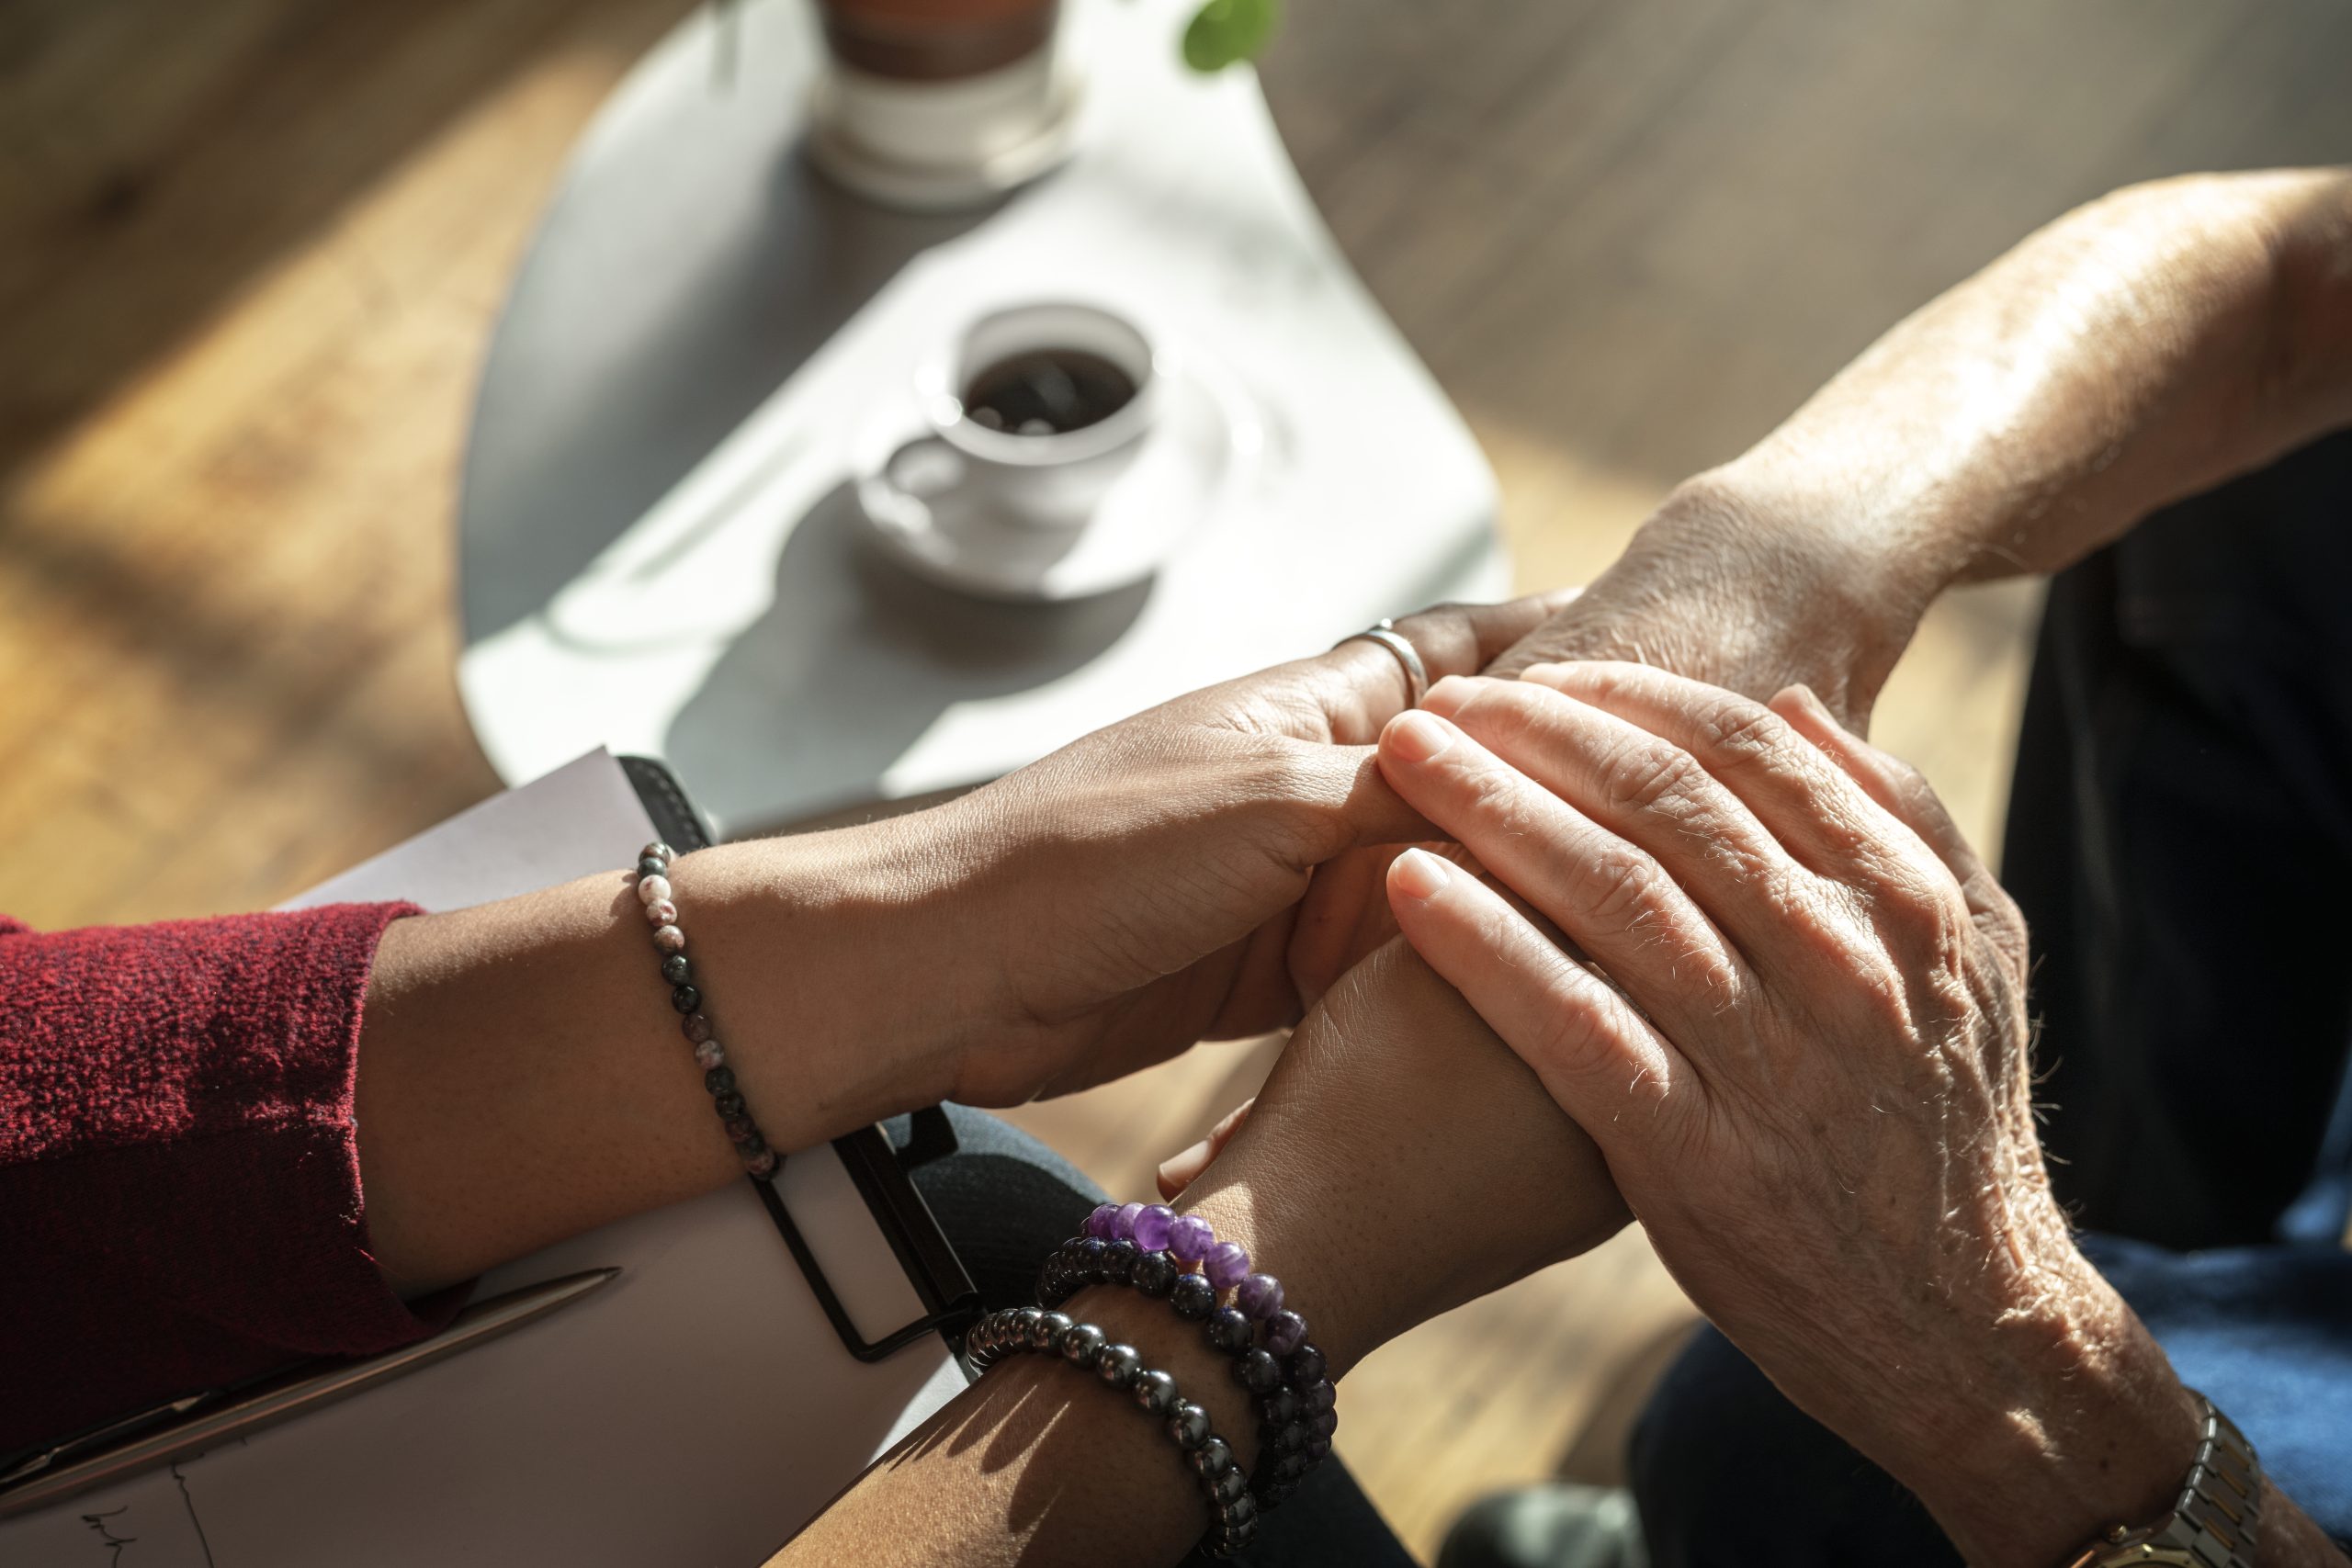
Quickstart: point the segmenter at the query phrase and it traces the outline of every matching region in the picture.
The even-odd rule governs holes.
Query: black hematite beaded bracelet
[[[1097,1325],[1075,1322],[1061,1313],[1026,1307],[996,1311],[980,1319],[966,1335],[966,1354],[976,1371],[984,1371],[1004,1355],[1023,1352],[1057,1354],[1072,1363],[1091,1370],[1106,1384],[1127,1391],[1139,1409],[1164,1421],[1166,1433],[1184,1455],[1211,1506],[1215,1522],[1199,1545],[1211,1557],[1230,1557],[1242,1549],[1256,1532],[1259,1506],[1227,1442],[1211,1430],[1209,1416],[1201,1405],[1182,1398],[1171,1374],[1147,1367],[1135,1347],[1111,1341]]]
[[[1260,1417],[1261,1452],[1250,1484],[1262,1507],[1270,1510],[1290,1496],[1299,1482],[1329,1455],[1337,1424],[1334,1390],[1320,1349],[1305,1340],[1306,1323],[1295,1314],[1283,1313],[1281,1337],[1276,1337],[1272,1313],[1261,1326],[1237,1305],[1218,1305],[1219,1292],[1204,1273],[1188,1269],[1166,1249],[1145,1250],[1129,1235],[1083,1235],[1062,1243],[1040,1271],[1039,1296],[1044,1307],[1057,1307],[1080,1288],[1098,1284],[1131,1286],[1148,1297],[1166,1300],[1180,1319],[1201,1323],[1206,1342],[1231,1358],[1232,1375],[1253,1395]],[[1148,1225],[1156,1235],[1166,1226],[1129,1218],[1106,1203],[1095,1214],[1110,1212],[1139,1231]],[[1261,1334],[1269,1343],[1253,1343]]]
[[[685,940],[667,874],[675,856],[669,845],[656,840],[641,849],[637,869],[636,890],[652,932],[662,978],[672,987],[671,1003],[681,1017],[682,1028],[727,1134],[750,1177],[762,1181],[773,1180],[782,1157],[771,1148],[751,1114],[705,1010],[705,1000],[684,951]]]

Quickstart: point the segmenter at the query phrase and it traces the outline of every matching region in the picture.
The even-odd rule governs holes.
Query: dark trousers
[[[2340,435],[2158,515],[2054,581],[2036,654],[2007,824],[2003,876],[2030,921],[2052,1181],[2092,1236],[2086,1247],[2164,1345],[2183,1378],[2232,1414],[2279,1483],[2333,1536],[2352,1540],[2352,1255],[2340,1247],[2352,1196],[2352,435]],[[1705,1329],[1661,1383],[1634,1434],[1628,1460],[1657,1568],[1959,1561],[1924,1510],[1888,1477],[1792,1405],[1726,1340]]]
[[[964,1262],[989,1309],[1033,1304],[1040,1266],[1105,1195],[1074,1168],[1036,1140],[988,1114],[953,1104],[946,1108],[956,1136],[956,1149],[914,1167],[913,1180]],[[1335,1454],[1316,1469],[1280,1510],[1265,1516],[1254,1542],[1236,1562],[1274,1568],[1413,1568],[1413,1562]],[[888,1124],[893,1141],[905,1150],[910,1136],[907,1118]],[[1169,1485],[1193,1484],[1170,1449]],[[1183,1568],[1208,1562],[1195,1551],[1184,1558]],[[1108,1391],[1080,1389],[1087,1397],[1108,1397]],[[1183,1326],[1170,1314],[1170,1333]]]

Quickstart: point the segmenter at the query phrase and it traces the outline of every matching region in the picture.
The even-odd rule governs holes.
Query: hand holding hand
[[[1628,1217],[1592,1141],[1549,1100],[1541,1084],[1462,998],[1401,942],[1389,942],[1348,971],[1295,1032],[1247,1116],[1220,1130],[1212,1164],[1204,1152],[1170,1175],[1189,1181],[1177,1206],[1201,1213],[1283,1279],[1336,1368],[1344,1368],[1404,1329],[1607,1239]]]
[[[883,825],[896,890],[912,880],[942,889],[937,897],[892,893],[894,912],[919,912],[932,934],[893,938],[939,965],[921,977],[934,1014],[910,1032],[938,1039],[944,1065],[938,1094],[983,1106],[1015,1103],[1116,1077],[1208,1038],[1241,1036],[1295,1022],[1303,1009],[1289,961],[1298,907],[1318,864],[1355,846],[1427,836],[1427,827],[1381,780],[1370,745],[1408,695],[1397,660],[1378,645],[1351,640],[1327,653],[1194,693],[1098,732],[949,806]],[[1541,621],[1556,601],[1529,597],[1508,604],[1439,607],[1399,624],[1434,677],[1476,670]]]
[[[1680,678],[1623,664],[1530,669],[1521,681],[1449,681],[1383,738],[1382,764],[1399,792],[1575,941],[1589,968],[1478,881],[1419,854],[1399,861],[1390,886],[1405,934],[1534,1067],[1554,1097],[1595,1136],[1628,1203],[1692,1299],[1801,1405],[1918,1491],[1973,1562],[2052,1562],[2109,1522],[2156,1514],[2194,1450],[2188,1406],[2159,1350],[2077,1250],[2049,1190],[2030,1110],[2023,928],[2017,913],[1917,775],[1841,730],[1808,692],[1782,693],[1770,708]]]

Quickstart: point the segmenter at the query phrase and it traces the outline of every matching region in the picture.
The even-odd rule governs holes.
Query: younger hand
[[[941,998],[953,1076],[939,1092],[967,1103],[1001,1106],[1107,1081],[1208,1039],[1252,1034],[1296,1021],[1304,1004],[1291,967],[1298,908],[1318,865],[1356,846],[1427,837],[1428,828],[1381,779],[1371,744],[1408,695],[1398,660],[1382,647],[1357,639],[1310,658],[1189,694],[1098,732],[946,807],[882,825],[899,840],[890,858],[947,886],[931,903],[941,930],[921,944],[941,967],[911,979]],[[1538,624],[1557,601],[1534,596],[1505,604],[1437,607],[1398,624],[1435,678],[1476,671]],[[1317,954],[1327,966],[1356,954]]]

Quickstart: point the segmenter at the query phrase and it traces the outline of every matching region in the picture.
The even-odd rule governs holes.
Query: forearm
[[[673,871],[689,964],[740,1089],[770,1144],[786,1151],[941,1097],[996,1106],[1084,1086],[1141,1067],[1219,1029],[1256,1032],[1289,1017],[1297,1003],[1277,964],[1282,929],[1319,861],[1412,827],[1359,749],[1398,699],[1394,661],[1360,645],[1163,704],[948,805],[848,829],[727,847],[689,856]],[[624,873],[517,900],[399,923],[377,953],[358,1055],[357,1134],[369,1235],[385,1273],[407,1290],[452,1280],[590,1226],[724,1182],[734,1168]],[[1535,624],[1545,605],[1440,609],[1408,620],[1439,671],[1470,671]]]
[[[1208,1529],[1210,1509],[1188,1463],[1158,1420],[1136,1408],[1130,1395],[1053,1354],[1011,1355],[884,1458],[773,1560],[773,1568],[1090,1568],[1096,1563],[1172,1563]],[[1079,1292],[1059,1310],[1138,1348],[1146,1366],[1170,1372],[1183,1397],[1202,1404],[1245,1469],[1257,1457],[1257,1423],[1226,1359],[1162,1303],[1124,1289],[1099,1287]],[[1228,1199],[1192,1209],[1282,1275],[1292,1299],[1306,1306],[1325,1287],[1316,1238],[1258,1221]]]
[[[1954,581],[2059,569],[2125,531],[2149,512],[2352,422],[2352,173],[2319,171],[2203,176],[2130,188],[2064,217],[1894,328],[1751,451],[1677,488],[1609,571],[1493,666],[1507,674],[1547,660],[1625,659],[1659,666],[1762,698],[1792,682],[1808,682],[1841,717],[1859,726],[1928,605]]]
[[[379,1267],[404,1292],[447,1282],[606,1222],[717,1188],[741,1171],[683,1032],[631,878],[617,871],[491,906],[394,922],[381,941],[368,987],[358,1054],[356,1118],[369,1235]],[[843,833],[731,846],[681,858],[671,870],[695,978],[752,1113],[778,1151],[799,1149],[936,1097],[948,1074],[935,1053],[958,998],[890,980],[892,963],[929,948],[938,916],[923,900],[940,873],[888,864],[868,839]]]
[[[1917,604],[1951,581],[2056,570],[2117,536],[2154,507],[2219,482],[2352,420],[2352,173],[2326,170],[2198,176],[2127,188],[2059,220],[1889,332],[1735,467],[1743,496],[1817,513],[1826,482],[1848,502],[1834,524],[1859,533],[1852,543],[1868,558],[1898,565],[1888,589]]]
[[[1244,1125],[1179,1203],[1249,1250],[1256,1267],[1277,1276],[1336,1379],[1381,1343],[1424,1319],[1613,1235],[1627,1216],[1595,1148],[1455,992],[1401,944],[1392,943],[1351,971],[1298,1028]],[[1160,1427],[1077,1370],[1042,1356],[1012,1357],[877,1465],[779,1556],[778,1564],[1023,1564],[1173,1562],[1206,1526],[1207,1508]],[[1245,1464],[1253,1457],[1256,1429],[1226,1364],[1164,1305],[1123,1290],[1083,1291],[1061,1310],[1129,1341],[1204,1406]]]

